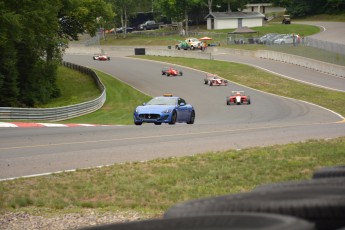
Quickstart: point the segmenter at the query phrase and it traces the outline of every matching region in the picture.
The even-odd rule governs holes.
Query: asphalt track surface
[[[230,149],[240,149],[253,146],[263,146],[303,141],[310,139],[333,138],[345,135],[345,125],[343,117],[329,110],[304,102],[268,94],[245,87],[232,82],[227,86],[215,86],[211,87],[203,84],[205,73],[192,69],[176,66],[185,73],[180,77],[167,77],[160,74],[161,69],[168,64],[122,57],[122,55],[114,55],[109,62],[94,61],[90,55],[65,55],[64,60],[101,70],[131,85],[135,88],[151,96],[161,95],[165,93],[172,93],[181,97],[194,106],[196,111],[196,117],[195,124],[191,125],[182,124],[157,126],[152,124],[121,126],[74,127],[68,128],[0,128],[0,179],[11,178],[92,167],[108,165],[132,161],[144,161],[159,158],[184,156],[213,151],[220,151]],[[227,106],[225,99],[234,90],[243,90],[251,96],[252,105],[235,105]],[[306,73],[296,76],[299,67],[292,65],[284,69],[284,76],[310,81],[314,84],[321,84],[320,80],[313,82],[313,77],[317,72]],[[259,58],[256,63],[253,59],[251,65],[260,66],[271,71],[278,63],[266,60],[264,67]],[[324,75],[335,86],[340,86],[340,90],[344,90],[345,79]],[[229,55],[218,54],[215,58],[229,61],[242,62],[241,57],[236,60]]]

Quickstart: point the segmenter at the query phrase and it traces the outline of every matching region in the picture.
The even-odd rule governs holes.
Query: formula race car
[[[188,104],[185,100],[179,97],[174,96],[170,94],[165,94],[165,95],[154,98],[140,106],[135,109],[133,117],[134,117],[134,125],[142,125],[143,122],[149,123],[153,123],[156,125],[160,125],[163,123],[167,123],[173,126],[176,122],[181,123],[193,124],[195,119],[195,111],[192,105]]]
[[[164,67],[161,72],[163,74],[161,75],[172,76],[182,76],[183,74],[183,72],[181,71],[179,71],[175,69],[172,67]]]
[[[224,79],[219,77],[218,75],[214,74],[206,74],[206,78],[204,80],[204,84],[206,84],[210,86],[227,86],[228,82],[228,81]]]
[[[245,92],[243,91],[232,91],[232,94],[226,98],[226,101],[227,105],[236,104],[238,105],[243,104],[251,104],[250,96],[245,95]]]
[[[93,60],[106,61],[110,60],[110,57],[104,54],[97,54],[93,56]]]

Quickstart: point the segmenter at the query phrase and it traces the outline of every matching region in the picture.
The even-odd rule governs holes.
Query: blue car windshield
[[[177,98],[167,97],[157,97],[155,98],[154,98],[148,102],[147,101],[147,105],[174,105],[178,104],[175,102],[177,102]]]

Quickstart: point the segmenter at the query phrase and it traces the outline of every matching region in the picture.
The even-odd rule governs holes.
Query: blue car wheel
[[[196,111],[192,110],[189,121],[187,121],[187,124],[193,124],[195,120],[195,112]]]
[[[135,123],[134,121],[135,125],[142,125],[142,122],[135,121]]]
[[[172,112],[171,122],[170,120],[169,124],[172,125],[174,125],[176,122],[177,118],[177,114],[175,110]]]

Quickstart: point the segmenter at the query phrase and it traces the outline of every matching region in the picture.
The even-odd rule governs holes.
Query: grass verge
[[[104,124],[133,124],[133,112],[136,107],[144,102],[152,98],[134,89],[130,86],[102,72],[95,70],[102,82],[106,88],[106,101],[102,108],[93,113],[89,114],[79,117],[62,121],[65,123],[81,123]]]
[[[73,173],[68,172],[46,176],[6,181],[0,182],[0,210],[9,211],[25,209],[27,211],[40,209],[61,211],[66,210],[81,211],[86,208],[99,209],[110,211],[125,211],[132,210],[154,216],[159,215],[172,205],[187,200],[210,196],[237,193],[249,191],[258,185],[269,183],[296,180],[310,179],[314,170],[323,166],[330,166],[345,162],[345,137],[329,140],[312,140],[302,143],[251,148],[240,150],[231,150],[223,152],[212,152],[185,157],[153,160],[145,162],[138,162],[119,164],[102,168],[79,170]]]
[[[80,103],[97,98],[100,94],[100,91],[96,85],[93,79],[79,72],[68,68],[63,66],[59,66],[58,69],[57,85],[61,91],[61,96],[52,100],[47,104],[41,105],[36,106],[42,108],[48,108],[57,107]]]

